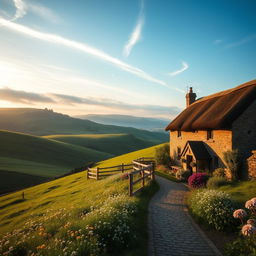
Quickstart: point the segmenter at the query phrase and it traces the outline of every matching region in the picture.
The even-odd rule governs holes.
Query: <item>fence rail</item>
[[[97,180],[120,173],[126,173],[128,174],[129,184],[129,195],[132,196],[134,195],[142,189],[145,185],[147,181],[154,180],[155,178],[155,163],[154,158],[144,157],[140,158],[132,161],[132,164],[123,164],[115,166],[99,168],[88,168],[87,171],[87,179],[95,179]],[[141,187],[140,185],[136,190],[135,185],[141,183]]]

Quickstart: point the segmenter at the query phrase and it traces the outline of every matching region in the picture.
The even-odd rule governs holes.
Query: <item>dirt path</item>
[[[156,179],[160,186],[160,190],[155,194],[150,203],[149,208],[149,219],[148,223],[149,235],[149,241],[148,256],[199,256],[203,255],[204,256],[221,255],[220,253],[211,241],[206,237],[188,214],[185,202],[185,198],[187,193],[187,188],[182,184],[173,182],[157,176]]]

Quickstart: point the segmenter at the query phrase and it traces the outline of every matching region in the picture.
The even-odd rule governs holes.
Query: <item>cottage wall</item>
[[[233,145],[233,149],[238,149],[239,151],[242,162],[242,167],[241,169],[243,173],[247,176],[247,172],[248,168],[246,159],[251,156],[251,152],[252,150],[256,150],[256,99],[233,124],[232,127],[233,133],[233,137],[232,141]]]
[[[188,132],[182,131],[181,130],[181,135],[182,136],[178,137],[178,132],[176,131],[171,131],[170,134],[170,154],[172,158],[176,158],[176,157],[178,153],[177,151],[179,146],[180,147],[182,151],[185,145],[188,140],[193,141],[201,141],[205,142],[208,146],[208,151],[213,157],[218,155],[219,161],[217,164],[220,167],[224,167],[225,165],[224,166],[223,152],[232,149],[232,131],[226,130],[213,130],[213,138],[208,140],[207,139],[207,131]],[[211,170],[215,169],[216,167],[216,163],[211,162]]]

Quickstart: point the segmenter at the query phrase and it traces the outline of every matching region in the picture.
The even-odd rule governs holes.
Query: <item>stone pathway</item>
[[[202,232],[189,215],[186,207],[185,200],[187,189],[183,184],[173,182],[163,178],[156,176],[156,179],[160,186],[160,190],[155,194],[150,203],[149,208],[149,219],[148,223],[149,237],[149,241],[148,256],[206,256],[221,255],[220,253],[214,245]]]

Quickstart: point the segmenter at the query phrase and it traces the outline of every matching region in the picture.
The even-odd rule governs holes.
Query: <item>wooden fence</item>
[[[143,157],[145,158],[140,158],[133,161],[132,160],[132,164],[123,164],[115,166],[99,168],[88,168],[87,173],[87,179],[94,179],[98,180],[115,174],[122,173],[127,173],[129,181],[129,195],[132,196],[141,190],[145,185],[147,181],[154,180],[155,178],[155,163],[154,158],[147,158]],[[140,183],[140,184],[139,188],[136,184],[138,184]],[[135,188],[135,184],[136,185],[138,188]]]

